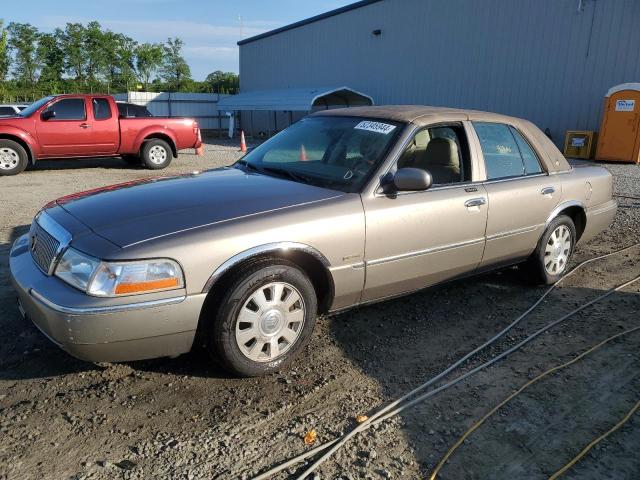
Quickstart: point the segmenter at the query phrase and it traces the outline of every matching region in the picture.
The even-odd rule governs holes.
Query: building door
[[[598,144],[597,159],[604,160],[614,160],[638,162],[640,137],[639,133],[640,121],[640,91],[634,90],[622,90],[611,95],[606,103],[603,122],[600,134],[600,140]]]

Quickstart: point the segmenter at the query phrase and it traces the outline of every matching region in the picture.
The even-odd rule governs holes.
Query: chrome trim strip
[[[534,231],[539,228],[545,226],[545,224],[540,224],[521,228],[508,231],[501,232],[487,236],[487,241],[510,236],[523,233],[528,233]]]
[[[373,266],[393,261],[401,260],[414,257],[443,251],[477,244],[485,242],[485,237],[482,238],[474,239],[462,242],[439,246],[417,251],[397,255],[393,256],[380,258],[372,260],[366,262],[366,266]]]
[[[586,208],[582,202],[575,200],[572,200],[561,203],[556,206],[547,219],[544,226],[548,226],[551,221],[563,210],[570,207],[576,206],[581,208],[586,213]]]
[[[222,275],[239,263],[246,260],[269,252],[294,250],[310,254],[323,264],[328,269],[331,265],[326,257],[313,247],[305,244],[294,242],[282,241],[284,242],[275,242],[253,247],[237,254],[227,260],[216,269],[207,281],[201,293],[207,293]]]
[[[119,312],[156,307],[180,303],[186,299],[186,295],[181,296],[149,301],[118,305],[95,307],[69,307],[59,305],[49,300],[40,294],[35,289],[30,289],[29,292],[31,296],[45,306],[51,309],[64,314],[78,315],[89,314],[99,314]]]
[[[543,177],[549,176],[548,172],[539,173],[526,175],[517,176],[501,178],[497,179],[489,179],[481,183],[488,184],[501,183],[506,182],[524,180],[532,178]]]

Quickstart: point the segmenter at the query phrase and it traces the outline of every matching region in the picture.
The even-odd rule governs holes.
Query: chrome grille
[[[60,245],[60,242],[57,240],[45,230],[35,221],[32,226],[30,234],[30,249],[32,257],[37,266],[45,273],[49,275],[53,261],[54,261]]]

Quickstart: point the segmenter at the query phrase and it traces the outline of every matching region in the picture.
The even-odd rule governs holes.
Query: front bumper
[[[10,260],[11,281],[17,293],[20,306],[24,313],[50,340],[73,356],[84,360],[113,362],[138,360],[178,355],[188,352],[192,346],[200,314],[206,294],[186,295],[184,290],[118,298],[100,298],[88,296],[55,277],[45,275],[37,268],[26,246],[14,247],[20,243],[18,238],[11,251]]]

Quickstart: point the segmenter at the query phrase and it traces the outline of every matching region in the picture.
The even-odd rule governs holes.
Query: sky
[[[0,16],[6,23],[13,22],[30,23],[43,32],[51,31],[57,27],[63,28],[67,22],[88,22],[96,19],[107,29],[126,34],[139,42],[163,42],[169,37],[180,37],[185,43],[184,56],[191,68],[192,78],[203,81],[207,74],[217,70],[238,72],[238,48],[236,44],[241,38],[246,38],[352,3],[356,0],[145,0],[110,0],[106,2],[91,0],[30,0],[25,3],[9,0],[1,0]]]

